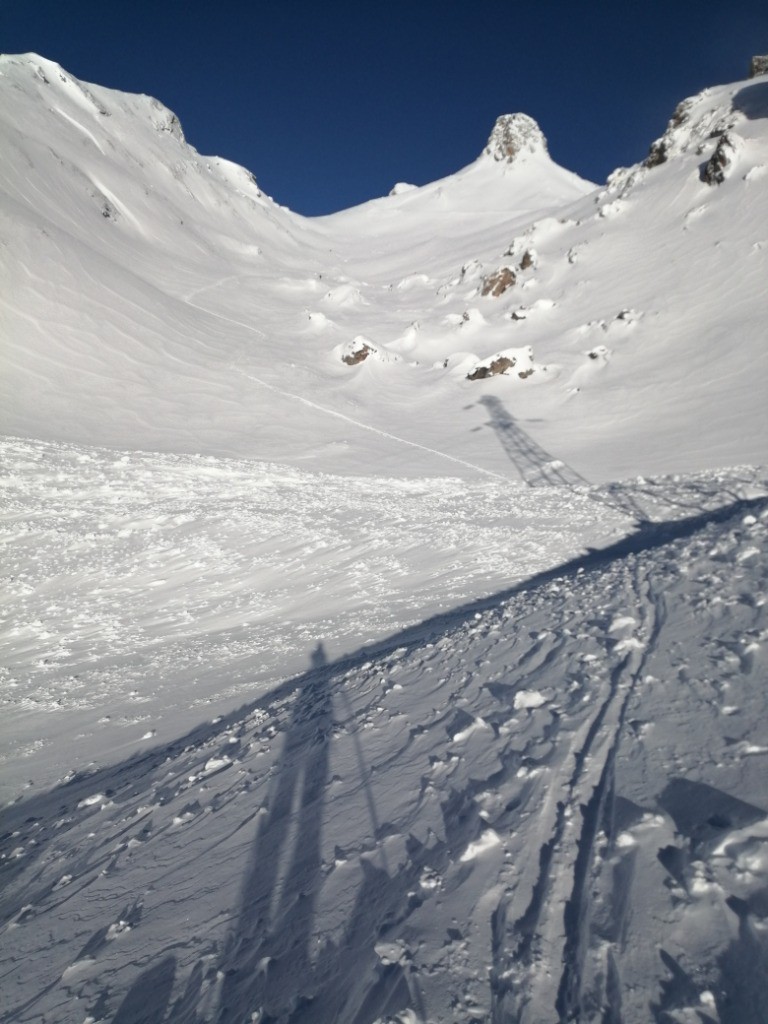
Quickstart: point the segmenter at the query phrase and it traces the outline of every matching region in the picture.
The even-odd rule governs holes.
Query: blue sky
[[[9,54],[33,50],[58,62],[79,78],[115,88],[154,95],[178,114],[189,141],[202,153],[227,157],[251,169],[262,188],[282,204],[307,215],[331,212],[388,192],[396,180],[422,184],[458,170],[479,155],[497,115],[520,110],[536,118],[547,136],[553,159],[583,176],[601,182],[614,167],[641,159],[681,99],[709,85],[744,78],[751,54],[768,52],[768,3],[764,0],[712,4],[674,0],[621,3],[533,2],[400,2],[370,5],[359,2],[192,0],[70,0],[0,0],[0,48]]]

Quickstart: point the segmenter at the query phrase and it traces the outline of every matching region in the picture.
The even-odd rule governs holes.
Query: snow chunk
[[[393,964],[405,964],[411,959],[411,955],[405,943],[401,940],[393,942],[380,942],[375,945],[375,951],[382,964],[386,966]]]
[[[430,279],[428,275],[423,273],[415,273],[407,276],[399,281],[396,286],[398,290],[407,290],[419,286],[428,286],[430,283]]]
[[[359,289],[354,285],[350,283],[345,283],[329,290],[323,297],[323,301],[331,305],[339,307],[344,307],[362,305],[368,305]]]
[[[106,803],[108,798],[104,794],[98,793],[85,798],[78,803],[77,808],[80,809]]]
[[[454,742],[461,742],[469,738],[474,732],[486,730],[487,731],[492,731],[490,726],[481,718],[478,718],[473,721],[465,728],[457,732],[453,736]]]
[[[636,625],[636,621],[634,617],[627,615],[622,616],[616,616],[609,627],[608,632],[611,633],[618,632],[626,628],[634,628]]]
[[[497,833],[492,829],[487,829],[480,837],[479,839],[469,844],[467,848],[460,858],[460,862],[466,862],[476,858],[488,850],[501,845],[501,840]]]
[[[522,690],[515,693],[513,706],[515,710],[528,709],[532,709],[537,708],[547,703],[547,698],[539,692],[530,690]]]
[[[645,645],[642,641],[635,637],[628,637],[618,641],[614,649],[616,653],[627,651],[638,650],[642,649]]]

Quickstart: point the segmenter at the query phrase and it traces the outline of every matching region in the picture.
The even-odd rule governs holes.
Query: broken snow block
[[[498,297],[515,284],[516,280],[516,276],[513,270],[508,267],[503,267],[488,276],[484,279],[481,289],[481,295],[486,296]]]

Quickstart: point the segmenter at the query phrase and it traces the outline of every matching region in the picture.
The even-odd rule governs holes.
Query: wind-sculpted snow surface
[[[383,643],[331,662],[318,642],[309,669],[253,703],[187,735],[13,805],[5,812],[3,930],[4,1011],[12,1021],[308,1021],[665,1021],[691,1019],[758,1024],[766,1019],[768,837],[766,696],[764,678],[767,507],[762,497],[640,528],[624,540],[535,577],[499,595],[426,620]]]

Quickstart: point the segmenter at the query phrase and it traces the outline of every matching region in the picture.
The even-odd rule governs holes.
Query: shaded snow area
[[[4,603],[0,623],[0,1017],[11,1024],[766,1024],[768,1020],[768,722],[765,679],[768,480],[765,319],[768,270],[768,80],[718,85],[680,104],[646,159],[596,187],[552,162],[542,130],[524,113],[501,116],[478,160],[444,179],[309,221],[264,196],[250,172],[187,145],[178,118],[158,101],[79,82],[49,59],[0,55],[0,533]]]
[[[13,1021],[375,1021],[697,1020],[756,1023],[767,1018],[768,830],[764,595],[767,500],[735,500],[713,511],[691,509],[676,520],[643,526],[612,546],[574,559],[492,597],[437,615],[344,658],[328,659],[320,641],[310,655],[311,667],[232,713],[12,805],[5,813],[3,922],[4,1010]]]

